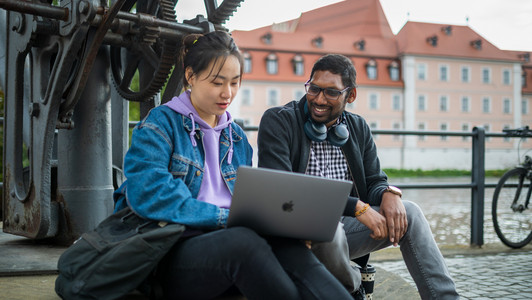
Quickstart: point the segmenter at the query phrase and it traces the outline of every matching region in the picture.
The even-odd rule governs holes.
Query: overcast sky
[[[468,25],[474,30],[496,46],[505,50],[521,50],[532,51],[532,0],[380,0],[384,11],[393,32],[397,33],[408,20],[415,21],[456,25]],[[342,0],[245,0],[234,15],[225,25],[231,30],[250,30],[299,17],[301,13],[334,3],[340,2]],[[206,15],[203,2],[198,0],[179,0],[177,7],[178,20],[191,18],[198,14]]]

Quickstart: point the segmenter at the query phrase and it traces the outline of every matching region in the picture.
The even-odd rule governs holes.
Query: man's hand
[[[356,218],[373,232],[369,236],[377,240],[383,239],[388,237],[388,232],[386,224],[386,218],[373,209],[373,208],[369,207],[366,212]],[[357,210],[360,210],[364,205],[360,200],[357,205]]]
[[[407,231],[408,223],[406,215],[406,210],[399,196],[389,192],[384,192],[382,198],[382,200],[379,212],[381,215],[385,217],[388,230],[388,235],[392,244],[397,247],[399,241],[404,235]]]

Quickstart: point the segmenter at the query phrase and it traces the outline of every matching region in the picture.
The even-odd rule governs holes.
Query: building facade
[[[372,129],[431,131],[458,131],[471,132],[474,127],[484,127],[487,132],[500,132],[506,128],[515,128],[532,124],[532,66],[529,52],[501,50],[467,26],[413,22],[407,22],[397,35],[393,34],[378,0],[347,0],[304,13],[297,19],[248,31],[233,31],[232,34],[244,55],[244,75],[241,89],[232,107],[231,113],[249,125],[258,125],[263,112],[270,107],[281,105],[304,96],[304,83],[309,79],[311,68],[317,59],[327,53],[343,54],[352,60],[357,71],[357,100],[346,109],[364,117]],[[382,166],[386,168],[425,169],[469,169],[471,165],[471,138],[447,136],[377,135],[375,140],[379,148]],[[486,145],[486,169],[507,168],[517,163],[517,139],[489,138]],[[250,141],[254,141],[256,133],[250,132]],[[526,142],[520,148],[530,147],[532,143]]]

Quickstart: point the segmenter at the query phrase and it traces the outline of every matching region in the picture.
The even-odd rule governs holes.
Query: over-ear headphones
[[[312,140],[317,142],[321,142],[327,139],[332,145],[340,147],[344,145],[347,141],[349,137],[349,132],[345,123],[345,119],[342,114],[338,123],[333,125],[329,131],[325,124],[313,121],[309,114],[308,109],[308,101],[304,106],[304,112],[308,119],[304,125],[304,131],[308,138]]]

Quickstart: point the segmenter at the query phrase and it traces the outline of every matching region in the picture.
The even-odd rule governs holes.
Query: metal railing
[[[376,135],[406,135],[429,136],[447,136],[472,137],[472,153],[471,182],[467,183],[460,182],[452,183],[406,183],[398,185],[402,189],[439,189],[443,188],[454,189],[458,188],[465,189],[471,189],[471,234],[470,245],[481,246],[484,244],[484,236],[483,232],[484,224],[484,204],[485,188],[492,188],[496,186],[496,183],[485,183],[485,145],[487,137],[497,137],[501,138],[516,137],[505,133],[486,133],[483,127],[474,127],[472,132],[434,131],[385,130],[379,130],[375,129],[371,132]],[[245,131],[258,131],[258,126],[245,126],[242,121],[237,121]]]
[[[453,189],[458,188],[471,189],[471,237],[470,241],[471,245],[482,246],[484,243],[483,235],[484,215],[484,194],[485,188],[494,188],[497,183],[485,183],[485,143],[487,137],[496,137],[501,138],[520,137],[516,135],[511,135],[504,133],[486,133],[483,127],[475,127],[472,132],[433,131],[384,130],[372,130],[372,134],[389,135],[407,135],[430,136],[449,136],[472,137],[472,153],[471,182],[467,183],[406,183],[398,185],[403,189],[437,189],[446,188]],[[238,120],[237,121],[245,131],[258,131],[258,126],[245,126],[242,121]],[[135,121],[129,121],[129,127],[133,127],[138,123]],[[3,126],[3,117],[0,117],[0,126]],[[0,192],[3,188],[3,182],[0,182]]]

